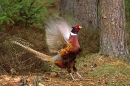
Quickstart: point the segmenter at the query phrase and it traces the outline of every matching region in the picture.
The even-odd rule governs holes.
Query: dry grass
[[[33,48],[39,51],[44,53],[49,54],[48,51],[47,45],[46,44],[44,31],[39,29],[31,29],[23,28],[18,26],[14,26],[11,28],[8,27],[5,31],[0,31],[1,36],[0,39],[1,42],[0,47],[0,62],[1,66],[0,71],[2,73],[11,74],[11,73],[10,69],[11,70],[13,67],[15,71],[16,70],[18,74],[21,73],[23,73],[24,70],[25,74],[27,71],[37,72],[35,71],[48,71],[50,70],[48,66],[49,66],[49,64],[40,60],[41,59],[37,59],[33,54],[28,52],[22,48],[18,46],[14,45],[9,42],[10,39],[17,40],[21,41],[26,40],[25,42],[26,44],[30,44],[32,48]]]

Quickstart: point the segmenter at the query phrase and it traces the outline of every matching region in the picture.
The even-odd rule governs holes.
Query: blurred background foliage
[[[4,29],[3,24],[7,23],[8,24],[13,23],[11,24],[16,24],[20,23],[24,24],[25,27],[32,26],[38,27],[39,28],[43,28],[43,23],[46,17],[47,15],[48,17],[48,14],[47,7],[51,5],[54,1],[55,0],[48,0],[50,1],[46,0],[1,0],[0,3],[1,3],[0,6],[0,26],[1,26],[0,28],[3,29]]]

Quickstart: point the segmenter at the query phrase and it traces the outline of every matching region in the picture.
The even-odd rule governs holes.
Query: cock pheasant
[[[78,32],[81,27],[82,29],[82,27],[77,25],[77,26],[71,28],[67,22],[63,19],[59,17],[55,17],[57,18],[53,18],[49,19],[49,20],[46,24],[46,41],[48,45],[50,52],[54,53],[58,53],[58,54],[54,56],[50,56],[39,52],[27,46],[23,45],[20,43],[16,41],[11,41],[14,43],[18,45],[35,54],[42,60],[44,61],[48,61],[53,63],[59,67],[62,68],[67,69],[68,72],[74,81],[76,80],[74,78],[71,71],[73,70],[82,80],[84,78],[78,73],[76,68],[75,66],[76,60],[75,62],[76,57],[80,52],[81,51],[80,46],[78,40]]]

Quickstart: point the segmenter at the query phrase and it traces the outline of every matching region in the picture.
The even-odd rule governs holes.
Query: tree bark
[[[124,0],[101,0],[101,29],[100,42],[101,52],[102,54],[113,55],[119,57],[127,57],[129,54],[126,40],[125,25],[125,13]]]
[[[73,15],[74,4],[74,0],[61,0],[60,7],[60,12],[61,16],[63,16],[67,14],[72,15]]]
[[[85,26],[87,28],[91,28],[96,29],[98,26],[98,21],[97,23],[98,18],[98,14],[97,10],[98,8],[97,3],[98,5],[98,0],[61,0],[61,14],[62,16],[70,14],[68,15],[72,15],[74,20],[75,24],[79,24]]]
[[[77,23],[81,23],[87,27],[90,28],[96,29],[98,24],[97,25],[98,15],[98,11],[97,13],[98,5],[97,7],[98,0],[75,0],[74,5],[74,14],[75,22]]]

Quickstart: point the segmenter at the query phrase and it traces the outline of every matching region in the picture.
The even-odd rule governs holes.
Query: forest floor
[[[1,75],[0,78],[0,86],[130,86],[130,62],[127,61],[122,59],[111,57],[105,57],[101,55],[97,54],[92,54],[94,55],[88,55],[85,57],[81,57],[77,59],[77,67],[79,72],[84,78],[84,80],[80,80],[76,75],[77,74],[73,74],[76,80],[75,82],[73,81],[72,80],[68,73],[64,70],[56,69],[58,68],[54,67],[55,71],[40,73],[28,73],[25,75]],[[37,83],[39,84],[37,85],[33,85]],[[25,85],[21,85],[24,83],[25,83]]]

